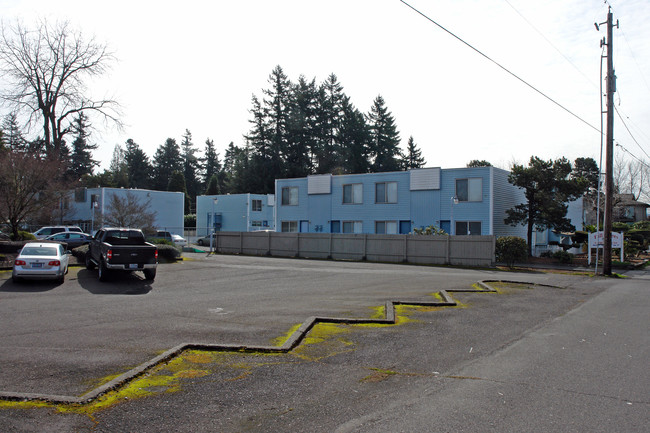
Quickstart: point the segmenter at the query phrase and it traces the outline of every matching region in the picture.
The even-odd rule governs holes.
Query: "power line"
[[[530,26],[534,30],[554,49],[570,64],[572,65],[575,70],[579,73],[590,83],[595,87],[599,87],[581,70],[558,48],[554,45],[552,41],[548,38],[538,29],[518,10],[507,0],[503,0]]]
[[[616,107],[615,106],[615,110],[619,118],[625,127],[629,134],[632,139],[646,156],[646,157],[650,158],[650,156],[643,148],[636,139],[628,127],[623,118]]]
[[[589,127],[602,134],[601,130],[597,127],[594,126],[555,100],[502,65],[452,32],[441,25],[425,14],[409,4],[405,0],[400,0],[403,4],[407,6],[415,12],[423,17],[468,47],[512,76],[542,96],[568,113]]]

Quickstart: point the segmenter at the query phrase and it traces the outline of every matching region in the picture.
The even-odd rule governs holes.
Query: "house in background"
[[[616,197],[613,212],[613,221],[620,222],[631,223],[648,220],[647,209],[650,208],[650,205],[636,200],[633,194],[618,194]]]
[[[239,231],[246,232],[251,231],[270,230],[275,231],[274,217],[275,199],[274,194],[229,194],[227,195],[211,195],[197,196],[196,205],[196,218],[197,236],[207,236],[212,230],[219,231]]]
[[[101,224],[101,215],[110,212],[110,205],[112,196],[117,196],[121,198],[126,198],[128,194],[132,194],[141,204],[149,202],[149,210],[155,213],[154,227],[160,230],[168,231],[182,235],[184,231],[184,192],[174,192],[134,189],[99,187],[101,188],[78,188],[70,192],[70,197],[66,204],[68,208],[65,214],[65,222],[79,226],[88,233],[99,228]]]

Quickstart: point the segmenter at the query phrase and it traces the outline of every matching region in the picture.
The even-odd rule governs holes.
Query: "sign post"
[[[591,266],[591,252],[592,248],[604,248],[605,240],[604,231],[600,231],[598,232],[590,233],[588,243],[588,262]],[[624,237],[622,232],[619,233],[613,232],[611,234],[611,249],[620,248],[621,252],[621,262],[625,261],[624,260]]]

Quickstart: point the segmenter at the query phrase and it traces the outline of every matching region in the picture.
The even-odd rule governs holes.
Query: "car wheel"
[[[143,272],[146,280],[152,281],[155,279],[156,273],[156,269],[145,269]]]
[[[108,280],[108,276],[109,271],[107,268],[104,261],[100,260],[98,275],[99,280],[103,282]]]
[[[13,283],[17,284],[22,282],[22,279],[16,276],[12,276],[12,279]]]
[[[86,269],[91,270],[92,270],[95,268],[95,264],[91,259],[90,252],[87,252],[85,256],[85,263]]]
[[[204,244],[203,240],[201,239],[200,238],[197,242],[197,243],[199,246],[203,246]]]
[[[63,284],[65,280],[65,273],[64,273],[59,277],[58,277],[57,281],[59,284]]]

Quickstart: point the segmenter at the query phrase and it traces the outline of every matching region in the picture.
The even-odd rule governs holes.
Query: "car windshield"
[[[25,247],[20,255],[31,256],[56,256],[57,252],[56,248],[50,247]]]

